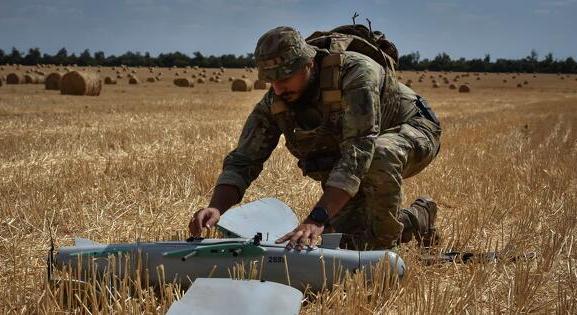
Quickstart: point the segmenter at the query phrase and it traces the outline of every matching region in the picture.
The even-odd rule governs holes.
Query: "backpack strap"
[[[331,118],[331,113],[340,112],[343,110],[341,78],[342,67],[344,58],[343,53],[331,53],[322,59],[320,70],[320,81],[321,99],[323,107],[323,118],[327,123]]]

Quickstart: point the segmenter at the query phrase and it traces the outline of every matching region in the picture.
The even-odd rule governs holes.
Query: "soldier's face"
[[[312,70],[314,64],[311,60],[311,62],[307,64],[301,69],[297,71],[289,77],[285,79],[281,80],[272,81],[271,83],[275,94],[288,103],[296,101],[303,94],[307,87],[311,78]]]

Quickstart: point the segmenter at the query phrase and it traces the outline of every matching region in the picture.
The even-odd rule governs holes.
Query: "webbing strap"
[[[337,112],[342,110],[343,108],[341,84],[341,71],[344,55],[341,53],[331,53],[322,59],[320,73],[320,81],[321,97],[323,109],[322,110],[325,123],[329,122],[331,112]]]

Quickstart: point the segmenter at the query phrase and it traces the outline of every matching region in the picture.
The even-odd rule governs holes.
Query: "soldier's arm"
[[[255,107],[245,122],[237,147],[224,158],[223,169],[217,180],[216,185],[211,201],[210,206],[219,209],[221,214],[235,204],[241,201],[246,190],[262,171],[264,162],[267,160],[278,143],[281,132],[273,119],[270,109],[270,104],[272,104],[272,93],[268,92],[263,98]]]
[[[344,69],[342,82],[343,86],[343,101],[345,108],[342,119],[342,141],[340,145],[341,158],[334,166],[325,185],[333,189],[327,189],[318,204],[326,207],[332,216],[342,208],[347,201],[357,194],[362,179],[370,167],[375,149],[375,141],[380,131],[380,90],[383,74],[382,69],[374,64],[364,60],[358,60]]]

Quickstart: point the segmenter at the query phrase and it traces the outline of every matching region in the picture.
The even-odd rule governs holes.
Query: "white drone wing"
[[[102,245],[102,244],[95,242],[89,239],[77,237],[73,239],[76,247],[88,247],[93,246]]]
[[[271,314],[282,315],[295,315],[299,313],[303,294],[295,288],[274,282],[262,282],[258,280],[240,280],[209,278],[199,278],[194,281],[185,294],[179,301],[173,302],[166,315],[200,314],[205,315],[226,315],[230,314],[265,315]]]
[[[299,222],[291,208],[278,199],[272,198],[263,198],[229,210],[221,217],[218,226],[225,231],[237,237],[246,238],[252,238],[258,232],[262,233],[265,238],[268,236],[269,240],[275,240],[283,236],[297,227]]]

